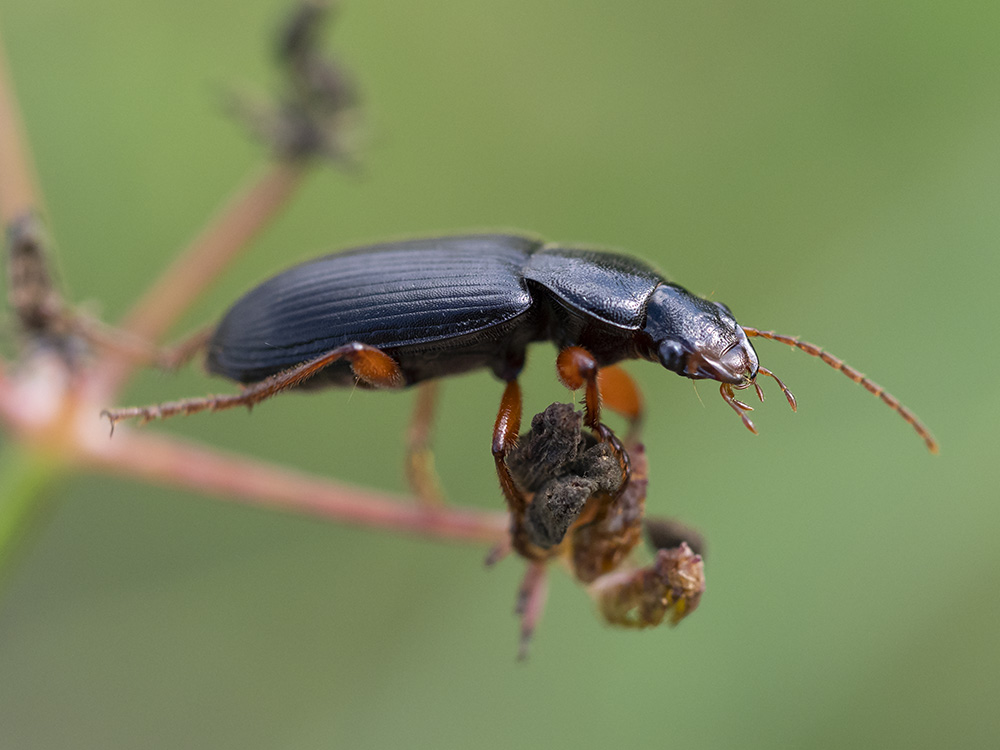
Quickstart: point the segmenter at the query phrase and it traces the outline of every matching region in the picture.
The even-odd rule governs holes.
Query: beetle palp
[[[786,398],[793,412],[797,410],[797,402],[795,396],[788,388],[773,372],[762,366],[758,366],[758,373],[773,378],[778,384]],[[760,390],[755,380],[754,386]]]
[[[746,412],[752,410],[752,407],[736,399],[733,392],[733,386],[728,383],[720,383],[720,393],[723,398],[740,417],[746,427],[755,434],[759,434],[752,421],[747,417]]]

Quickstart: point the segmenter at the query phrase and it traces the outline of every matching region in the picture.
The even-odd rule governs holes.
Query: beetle
[[[641,419],[641,399],[633,380],[615,364],[626,359],[646,359],[687,378],[718,380],[722,397],[753,433],[749,405],[736,399],[734,392],[753,386],[763,401],[758,375],[773,377],[795,410],[795,397],[771,371],[761,365],[749,337],[773,339],[817,356],[881,398],[911,425],[934,453],[938,444],[916,416],[877,384],[815,345],[792,337],[739,325],[728,306],[693,295],[642,261],[616,252],[562,246],[515,234],[471,234],[375,244],[310,260],[276,275],[245,294],[227,311],[207,343],[207,370],[245,385],[242,392],[104,412],[113,425],[126,418],[151,419],[255,404],[287,389],[358,385],[371,388],[399,388],[485,367],[506,383],[494,428],[492,449],[500,482],[512,511],[526,503],[503,461],[519,433],[522,403],[518,380],[530,342],[548,340],[558,347],[557,368],[560,380],[571,389],[585,388],[585,422],[601,440],[611,442],[627,474],[627,456],[600,418],[601,404],[625,416],[634,427]],[[411,456],[421,453],[419,436],[411,447]],[[430,405],[419,406],[429,420]]]

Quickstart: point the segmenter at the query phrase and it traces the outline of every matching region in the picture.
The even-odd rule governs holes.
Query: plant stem
[[[190,490],[249,505],[315,516],[342,523],[434,539],[497,545],[507,537],[509,521],[506,513],[458,508],[421,506],[414,502],[340,484],[254,459],[223,453],[210,447],[182,442],[177,438],[148,433],[130,431],[118,433],[101,448],[86,455],[81,465],[118,475]]]
[[[37,452],[16,443],[8,442],[0,450],[0,580],[2,580],[21,542],[30,528],[31,522],[37,517],[50,488],[62,476],[57,464]]]

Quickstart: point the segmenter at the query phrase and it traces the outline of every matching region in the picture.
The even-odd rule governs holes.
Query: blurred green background
[[[499,227],[531,230],[553,240],[608,244],[645,257],[692,290],[727,302],[742,322],[815,340],[881,381],[924,418],[943,444],[937,458],[884,405],[816,361],[767,341],[757,351],[801,399],[793,416],[771,383],[753,438],[716,394],[647,364],[631,366],[649,399],[650,513],[680,518],[706,533],[708,590],[697,613],[677,628],[625,633],[601,625],[582,589],[557,572],[529,662],[517,663],[513,597],[523,566],[514,558],[487,572],[481,549],[369,533],[101,477],[76,477],[62,486],[48,524],[25,554],[0,600],[0,747],[7,748],[741,747],[995,747],[1000,735],[1000,586],[997,347],[992,337],[1000,272],[1000,4],[993,2],[562,2],[435,0],[412,2],[345,2],[332,45],[358,74],[366,100],[369,142],[362,176],[316,171],[292,206],[178,328],[177,335],[214,319],[244,288],[296,260],[350,244],[396,236]],[[2,0],[0,23],[45,190],[63,276],[72,297],[114,321],[261,155],[219,111],[219,92],[230,86],[264,90],[273,84],[269,34],[286,5],[275,0],[211,0],[137,3],[120,0]],[[152,426],[382,490],[402,491],[402,436],[413,394],[328,393],[279,399],[255,410]],[[437,437],[439,470],[454,503],[500,508],[488,443],[501,387],[484,373],[447,382]],[[193,368],[177,376],[145,373],[126,398],[143,403],[222,388]],[[539,346],[523,381],[530,414],[566,394],[552,374],[552,350]]]

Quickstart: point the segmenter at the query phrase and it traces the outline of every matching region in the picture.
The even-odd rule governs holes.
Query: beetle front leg
[[[601,402],[598,378],[599,367],[597,362],[591,353],[582,347],[572,346],[561,350],[557,358],[557,370],[561,382],[569,389],[575,391],[585,386],[585,424],[589,427],[596,430],[600,422],[600,410]]]
[[[630,471],[628,455],[618,439],[600,420],[601,392],[599,380],[599,366],[592,354],[583,347],[573,346],[563,349],[559,354],[557,360],[557,369],[561,382],[573,391],[585,387],[585,424],[590,427],[601,441],[609,443],[615,451],[622,469],[624,480],[628,479]],[[623,371],[619,371],[632,387],[634,421],[636,424],[641,415],[641,402],[638,398],[638,390]],[[615,406],[626,405],[627,385],[619,383],[620,387],[612,402]]]
[[[499,480],[510,510],[513,515],[523,514],[527,506],[526,499],[514,482],[505,461],[507,455],[516,442],[519,433],[522,410],[522,400],[520,388],[516,380],[511,380],[506,384],[495,424],[493,433],[492,450]]]
[[[492,449],[499,481],[511,514],[511,547],[529,559],[537,558],[537,551],[529,538],[525,521],[528,504],[527,499],[515,482],[506,463],[507,455],[516,443],[519,434],[522,411],[522,400],[520,388],[516,380],[510,380],[505,387],[493,432]],[[492,564],[501,558],[509,548],[504,544],[493,551],[487,559],[488,564]]]
[[[136,418],[142,422],[183,414],[189,414],[205,411],[215,411],[242,406],[249,408],[283,391],[299,385],[335,362],[344,359],[348,360],[356,377],[370,386],[378,388],[394,388],[404,386],[405,378],[397,363],[388,354],[377,348],[356,341],[336,348],[320,356],[258,382],[246,386],[240,394],[228,394],[181,400],[143,407],[106,410],[101,413],[110,419],[112,426],[125,419]]]

